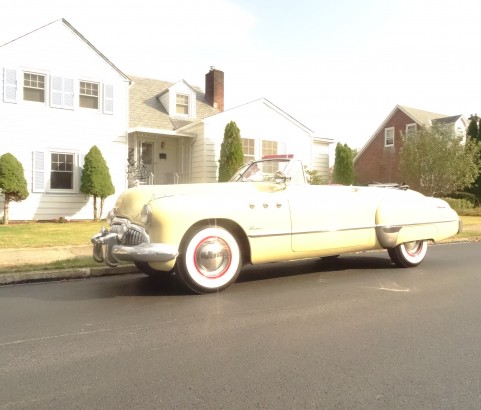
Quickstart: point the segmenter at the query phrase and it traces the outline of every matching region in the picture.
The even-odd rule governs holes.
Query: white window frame
[[[100,83],[95,81],[83,80],[79,80],[78,85],[78,93],[79,91],[78,100],[78,105],[80,109],[99,111],[101,104],[100,94],[101,90]],[[91,98],[96,97],[97,99],[97,108],[89,107],[84,107],[81,105],[81,101],[82,97]],[[93,95],[83,92],[82,91],[82,83],[96,85],[97,87],[97,96]]]
[[[191,109],[191,102],[192,96],[189,94],[180,92],[175,94],[175,115],[181,117],[190,117]],[[187,113],[182,113],[178,112],[178,106],[182,107],[187,108]],[[179,97],[186,97],[187,99],[187,103],[179,103],[178,100]]]
[[[48,87],[48,81],[49,79],[47,74],[45,73],[30,70],[26,70],[22,72],[22,100],[27,103],[37,104],[41,104],[45,105],[47,103]],[[35,87],[30,87],[25,85],[25,75],[30,75],[39,76],[43,77],[43,88]],[[43,101],[31,100],[25,99],[25,89],[43,90]]]
[[[410,124],[406,124],[405,135],[408,136],[411,134],[415,133],[417,130],[417,125],[416,123],[412,123]],[[410,128],[415,128],[412,130],[410,130]]]
[[[387,147],[392,147],[394,146],[395,134],[395,128],[393,127],[388,127],[390,128],[385,128],[384,137],[384,146]],[[392,135],[390,136],[391,135],[387,135],[391,133],[392,131]],[[392,142],[389,141],[392,140]]]
[[[53,150],[41,151],[37,151],[33,152],[33,167],[32,192],[57,193],[79,193],[81,171],[80,167],[82,159],[76,151],[70,150],[59,150],[51,149]],[[72,184],[72,189],[57,189],[51,188],[51,160],[52,154],[58,154],[73,155]]]

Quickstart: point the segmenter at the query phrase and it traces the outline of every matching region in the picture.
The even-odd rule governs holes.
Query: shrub
[[[473,209],[474,207],[470,200],[463,198],[444,197],[440,199],[442,199],[446,201],[452,208],[458,211],[467,210]]]
[[[15,156],[9,153],[7,153],[0,156],[0,194],[4,194],[4,212],[3,223],[7,225],[9,221],[8,213],[9,209],[9,205],[11,201],[19,202],[27,198],[29,194],[22,164],[17,160]]]
[[[309,184],[314,185],[324,185],[328,183],[327,178],[323,177],[320,175],[318,170],[306,170],[307,177]]]

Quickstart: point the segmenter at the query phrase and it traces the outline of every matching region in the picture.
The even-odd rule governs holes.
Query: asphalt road
[[[141,275],[131,275],[64,282],[0,287],[0,409],[360,409],[481,409],[481,243],[431,246],[424,264],[414,269],[394,268],[385,252],[343,256],[335,260],[320,260],[250,267],[244,271],[238,282],[222,293],[199,296],[186,295],[172,283],[159,283]]]

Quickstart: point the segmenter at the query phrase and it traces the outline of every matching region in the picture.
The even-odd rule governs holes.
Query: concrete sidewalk
[[[12,248],[0,249],[0,268],[5,269],[31,264],[47,264],[53,262],[71,259],[77,257],[92,257],[92,245],[81,245],[79,246],[61,246],[42,248]],[[0,285],[41,281],[73,279],[92,277],[133,273],[139,272],[134,265],[125,265],[114,268],[109,267],[104,264],[98,264],[98,267],[92,268],[57,269],[53,270],[20,272],[16,272],[0,274]]]

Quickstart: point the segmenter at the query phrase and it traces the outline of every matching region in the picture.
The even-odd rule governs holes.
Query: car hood
[[[139,218],[142,209],[144,205],[152,202],[168,198],[184,196],[190,198],[195,197],[195,200],[202,200],[211,201],[220,195],[222,198],[245,197],[256,192],[271,192],[284,190],[284,186],[275,183],[263,182],[224,182],[220,183],[206,183],[186,184],[164,185],[145,185],[131,188],[123,192],[118,198],[115,206],[118,215],[127,216],[134,219]]]

